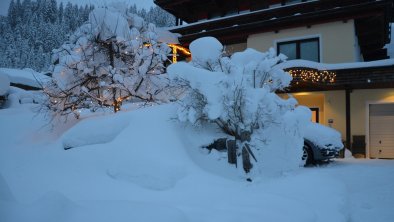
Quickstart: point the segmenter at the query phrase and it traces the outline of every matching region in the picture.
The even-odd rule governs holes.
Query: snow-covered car
[[[341,139],[341,134],[336,130],[317,123],[309,123],[305,130],[303,151],[302,160],[302,164],[305,166],[313,164],[319,161],[326,161],[338,157],[340,151],[344,146]]]

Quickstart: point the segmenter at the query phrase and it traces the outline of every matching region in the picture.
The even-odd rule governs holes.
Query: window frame
[[[294,59],[302,59],[301,56],[301,43],[310,42],[317,42],[318,48],[317,54],[318,56],[318,61],[315,62],[321,62],[321,57],[320,53],[321,51],[320,42],[320,38],[318,37],[311,37],[313,38],[295,39],[297,40],[284,41],[276,42],[276,48],[278,56],[280,54],[280,50],[279,50],[281,45],[292,44],[296,44],[296,58]]]

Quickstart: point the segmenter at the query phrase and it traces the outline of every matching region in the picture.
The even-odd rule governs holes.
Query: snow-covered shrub
[[[301,130],[310,117],[310,112],[301,107],[296,107],[297,101],[292,98],[285,101],[274,92],[289,86],[292,77],[287,73],[274,67],[285,59],[284,55],[277,56],[275,51],[271,49],[267,52],[263,53],[250,49],[236,53],[230,57],[224,56],[222,43],[211,37],[204,37],[191,43],[190,48],[192,55],[192,61],[188,63],[181,62],[171,65],[167,70],[172,80],[184,82],[189,86],[188,94],[181,100],[181,106],[178,112],[178,116],[181,121],[187,121],[193,124],[200,125],[208,122],[216,124],[221,130],[239,141],[237,155],[247,155],[247,159],[253,153],[257,153],[257,161],[262,162],[261,166],[268,162],[268,158],[272,157],[281,164],[275,169],[284,170],[299,166],[301,157],[303,140]],[[272,153],[265,153],[268,149]]]
[[[45,86],[44,92],[49,96],[49,103],[45,105],[57,115],[64,116],[74,113],[78,119],[78,114],[81,109],[95,110],[104,107],[111,107],[116,113],[124,100],[131,100],[154,101],[167,99],[163,91],[169,83],[167,76],[164,72],[164,63],[170,50],[167,45],[156,41],[155,26],[145,22],[139,17],[133,14],[121,13],[116,9],[98,8],[90,13],[88,22],[77,29],[70,37],[69,41],[63,44],[60,48],[53,51],[53,80]]]

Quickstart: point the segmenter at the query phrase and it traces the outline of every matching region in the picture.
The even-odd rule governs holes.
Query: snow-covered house
[[[214,36],[224,43],[229,53],[240,51],[250,47],[264,52],[273,46],[280,53],[287,55],[289,61],[280,65],[288,70],[295,78],[289,91],[301,104],[310,107],[313,112],[313,120],[332,127],[340,131],[348,147],[352,147],[354,153],[360,153],[373,158],[394,158],[394,56],[391,60],[385,45],[390,43],[391,33],[390,23],[394,21],[394,0],[386,0],[259,0],[154,0],[156,4],[176,16],[178,25],[169,30],[181,34],[180,41],[186,47],[195,39],[206,36]],[[182,25],[182,21],[188,23]]]

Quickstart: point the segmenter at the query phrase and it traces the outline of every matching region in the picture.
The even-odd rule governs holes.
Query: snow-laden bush
[[[77,29],[70,37],[69,41],[63,44],[60,48],[53,51],[53,80],[45,86],[44,92],[49,96],[49,103],[44,104],[57,115],[66,116],[72,113],[78,118],[78,114],[81,109],[95,110],[104,107],[110,107],[116,112],[120,110],[122,102],[126,100],[159,101],[166,100],[165,90],[169,83],[168,78],[164,73],[167,56],[170,50],[166,44],[157,42],[156,27],[152,24],[148,24],[139,17],[133,14],[121,13],[116,9],[98,8],[90,13],[88,22]]]
[[[224,56],[222,43],[211,37],[204,37],[191,43],[190,48],[192,55],[192,61],[188,63],[180,62],[172,65],[167,69],[172,81],[182,82],[189,86],[188,92],[181,102],[181,106],[178,112],[178,116],[181,121],[186,121],[199,125],[209,122],[215,124],[224,132],[238,140],[237,156],[242,156],[244,161],[256,157],[259,166],[281,171],[299,166],[301,158],[303,144],[302,131],[305,124],[310,119],[310,111],[302,107],[296,107],[297,101],[292,98],[285,100],[279,97],[275,92],[288,86],[292,78],[288,73],[274,67],[285,59],[284,55],[277,56],[275,51],[271,49],[267,52],[263,53],[250,49],[236,53],[230,57]]]

